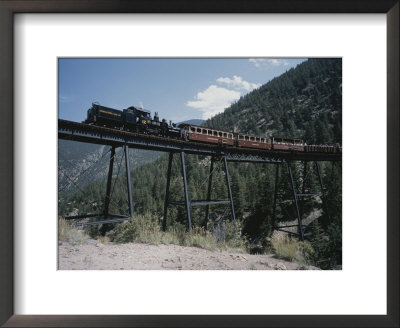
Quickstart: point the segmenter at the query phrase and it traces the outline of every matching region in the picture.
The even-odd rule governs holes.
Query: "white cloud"
[[[274,66],[285,66],[289,65],[289,62],[287,60],[281,59],[274,59],[256,58],[251,58],[248,60],[256,66],[256,67],[267,66],[271,65]]]
[[[235,88],[235,89],[244,90],[248,92],[253,90],[253,89],[257,88],[262,84],[259,84],[248,82],[242,79],[242,77],[234,75],[232,79],[228,77],[221,77],[217,79],[217,82],[222,83],[224,83]]]
[[[186,102],[186,105],[193,108],[200,110],[202,113],[202,118],[207,119],[221,112],[226,108],[230,106],[232,103],[240,98],[241,94],[240,92],[220,87],[216,85],[210,85],[206,90],[196,93],[195,100]]]
[[[242,77],[234,75],[232,78],[226,77],[219,77],[216,81],[227,86],[227,88],[218,86],[213,84],[203,91],[198,92],[193,101],[187,101],[186,105],[202,112],[202,118],[207,119],[219,113],[223,112],[225,108],[229,107],[232,103],[240,98],[242,94],[249,92],[260,86],[262,84],[252,83],[244,80]]]
[[[144,105],[142,101],[139,101],[139,107],[144,108]]]
[[[249,61],[253,63],[256,67],[260,67],[262,62],[266,61],[264,60],[266,59],[258,59],[250,58]]]

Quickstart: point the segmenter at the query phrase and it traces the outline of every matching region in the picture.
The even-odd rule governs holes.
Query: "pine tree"
[[[237,174],[233,174],[231,180],[232,193],[234,205],[235,210],[236,218],[240,219],[243,217],[244,211],[244,206],[245,202],[244,195],[242,187],[244,187],[242,182],[238,175]]]

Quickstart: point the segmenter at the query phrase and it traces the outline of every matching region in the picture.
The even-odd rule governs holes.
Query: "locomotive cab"
[[[142,128],[139,130],[143,130],[146,129],[147,125],[151,120],[150,111],[148,111],[144,109],[140,109],[133,106],[132,106],[125,109],[123,111],[123,119],[125,123],[127,128],[130,130],[137,130],[137,128]]]

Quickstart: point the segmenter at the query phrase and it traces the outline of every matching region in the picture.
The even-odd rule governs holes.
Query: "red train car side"
[[[198,126],[185,124],[181,124],[180,127],[183,131],[183,133],[187,138],[189,140],[201,142],[212,143],[233,146],[234,144],[234,136],[232,132],[227,132]]]
[[[271,144],[268,138],[251,136],[242,134],[238,134],[237,137],[237,146],[240,147],[252,148],[263,149],[271,149]]]
[[[192,141],[217,144],[225,146],[235,146],[243,148],[249,148],[265,150],[273,150],[293,152],[319,152],[332,153],[341,152],[341,148],[340,145],[306,145],[303,140],[298,139],[271,137],[272,138],[254,136],[238,133],[228,132],[204,127],[188,124],[180,124],[182,138]]]
[[[301,151],[301,152],[305,150],[304,143],[302,140],[298,139],[290,139],[273,137],[272,136],[271,141],[272,149],[276,150],[295,151]]]

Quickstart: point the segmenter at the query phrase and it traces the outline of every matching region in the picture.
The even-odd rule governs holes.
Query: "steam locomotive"
[[[330,145],[307,145],[302,140],[298,139],[271,137],[272,138],[254,136],[240,133],[223,131],[184,123],[177,126],[169,120],[169,124],[164,118],[160,121],[157,111],[152,119],[150,111],[132,106],[122,110],[122,111],[103,106],[97,103],[93,103],[91,108],[87,112],[87,119],[82,123],[97,125],[133,132],[189,141],[216,144],[226,147],[235,147],[259,149],[304,152],[318,152],[341,153],[342,149],[338,144],[334,146]]]
[[[93,103],[91,108],[87,112],[87,118],[83,123],[103,126],[137,133],[148,134],[165,137],[176,138],[181,138],[181,130],[174,125],[170,120],[169,124],[164,118],[160,121],[157,111],[152,119],[151,112],[142,108],[139,108],[132,106],[122,110],[122,111],[103,106],[97,103]]]

